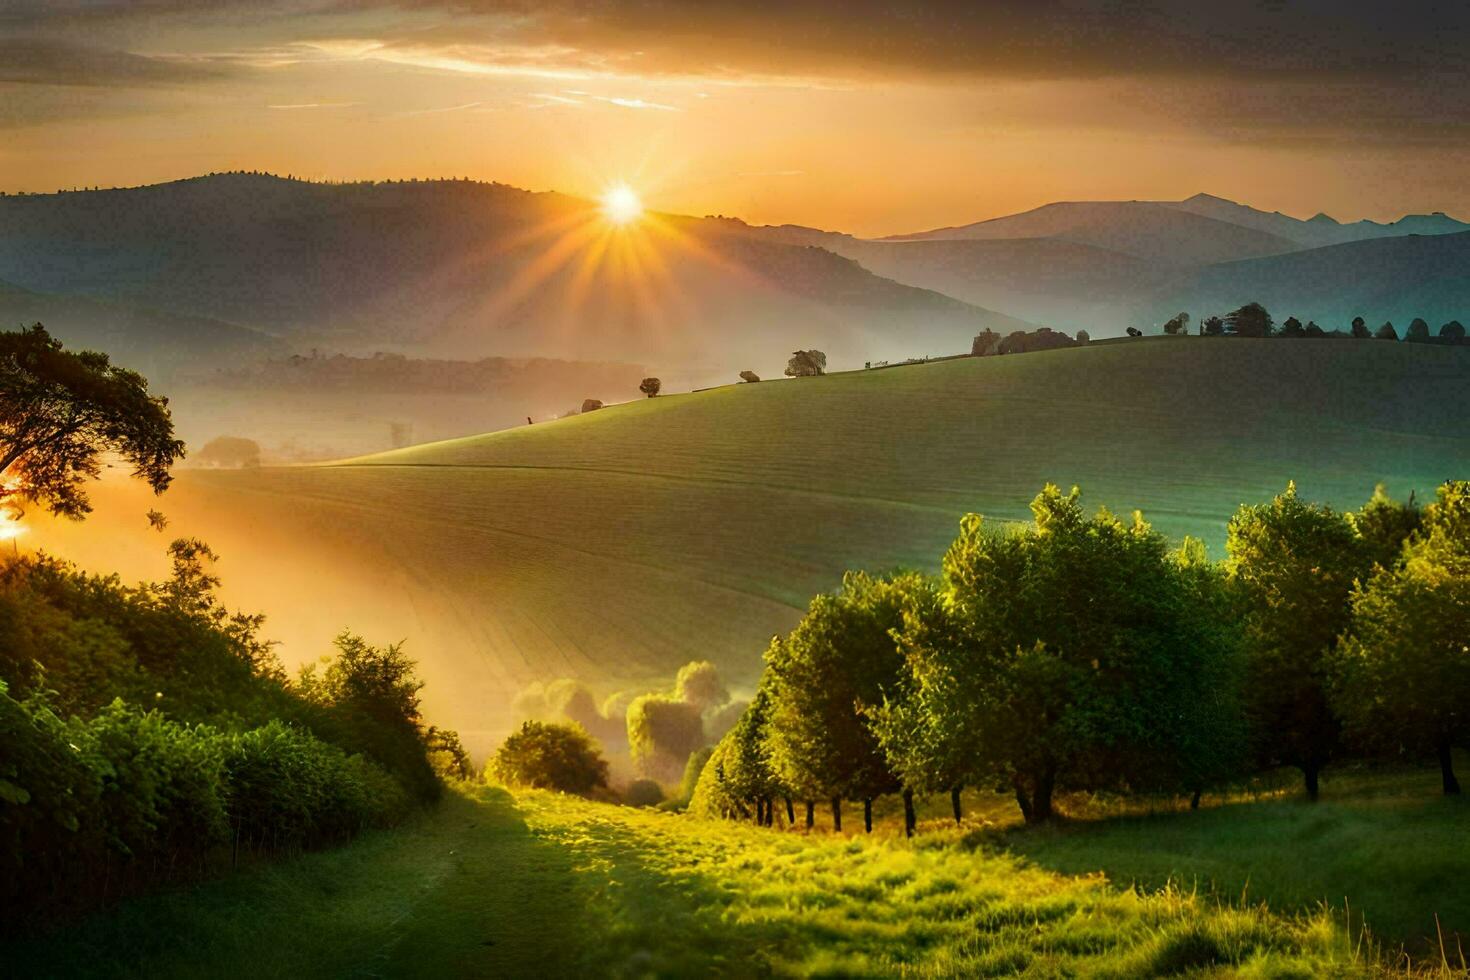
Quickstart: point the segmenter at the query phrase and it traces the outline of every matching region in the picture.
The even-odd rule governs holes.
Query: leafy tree
[[[790,359],[784,373],[791,377],[798,377],[819,376],[824,374],[827,361],[826,354],[818,350],[797,350]]]
[[[1225,323],[1223,319],[1213,315],[1200,322],[1201,335],[1219,336],[1224,334],[1225,330]]]
[[[1385,322],[1374,334],[1374,339],[1383,340],[1396,341],[1400,338],[1391,322]]]
[[[1262,764],[1296,766],[1302,770],[1309,799],[1317,799],[1319,773],[1338,749],[1339,727],[1327,701],[1325,662],[1351,621],[1351,594],[1354,582],[1371,568],[1371,554],[1346,514],[1300,500],[1294,483],[1267,505],[1242,505],[1227,526],[1227,569],[1241,600],[1241,619],[1246,635],[1247,677],[1246,701]]]
[[[221,436],[207,442],[193,457],[196,464],[225,468],[254,468],[261,466],[261,448],[255,440],[232,436]]]
[[[425,733],[424,744],[429,762],[435,773],[442,778],[461,780],[469,780],[474,778],[474,771],[468,755],[456,731],[430,726]]]
[[[767,672],[763,677],[750,704],[729,733],[727,750],[718,764],[717,778],[723,782],[727,793],[742,804],[755,806],[756,824],[768,826],[773,823],[774,801],[779,795],[789,799],[790,793],[777,775],[771,764],[768,742],[772,700],[771,675]]]
[[[1370,580],[1354,589],[1352,626],[1334,658],[1334,704],[1342,714],[1347,736],[1369,747],[1414,754],[1435,752],[1441,765],[1443,793],[1458,794],[1461,790],[1452,765],[1452,747],[1470,744],[1470,482],[1456,481],[1440,486],[1437,501],[1423,511],[1423,534],[1406,545],[1403,562],[1390,566],[1380,565]]]
[[[1425,320],[1421,318],[1415,318],[1411,323],[1408,328],[1405,335],[1405,339],[1410,342],[1428,342],[1430,338],[1429,326]]]
[[[742,370],[739,374],[740,379],[744,382],[749,383],[755,383],[761,380],[758,374],[749,370]]]
[[[1366,550],[1368,563],[1386,568],[1395,567],[1402,558],[1405,543],[1421,529],[1423,515],[1412,492],[1407,501],[1401,503],[1392,499],[1381,484],[1376,486],[1373,496],[1359,511],[1348,514],[1348,518]]]
[[[1290,316],[1283,322],[1280,336],[1285,337],[1300,338],[1306,335],[1305,330],[1299,319],[1294,316]]]
[[[1369,339],[1371,335],[1364,319],[1360,316],[1353,318],[1351,325],[1351,336],[1355,339]]]
[[[184,444],[175,438],[166,398],[149,394],[147,381],[140,374],[112,364],[104,353],[67,351],[39,323],[23,331],[0,333],[0,499],[42,503],[53,513],[77,519],[91,510],[83,483],[99,475],[103,457],[114,453],[133,465],[134,475],[145,481],[158,494],[170,484],[170,468],[184,453]]]
[[[639,390],[649,398],[657,396],[661,389],[661,380],[654,377],[643,378],[640,384]]]
[[[1309,321],[1304,328],[1304,336],[1311,338],[1323,338],[1327,335],[1324,329],[1313,321]]]
[[[675,685],[675,699],[695,705],[702,713],[721,706],[730,701],[730,693],[719,673],[718,669],[711,661],[694,661],[684,665],[677,673]]]
[[[1166,335],[1175,336],[1181,336],[1186,335],[1190,317],[1186,311],[1178,313],[1163,325],[1163,331]]]
[[[932,745],[933,760],[917,759],[918,778],[968,757],[973,759],[970,777],[1012,790],[1028,824],[1050,820],[1056,790],[1112,787],[1198,789],[1217,759],[1234,754],[1222,741],[1235,711],[1231,667],[1236,645],[1219,600],[1206,594],[1219,584],[1170,555],[1163,539],[1138,515],[1127,525],[1104,511],[1090,519],[1083,516],[1077,489],[1066,495],[1050,484],[1032,501],[1033,523],[1013,533],[989,530],[979,515],[968,515],[944,559],[943,604],[954,620],[934,646],[920,638],[903,637],[911,679],[909,715],[931,718],[918,743]],[[908,777],[913,756],[898,760]]]
[[[1079,329],[1074,336],[1078,344],[1086,344],[1090,342],[1090,334],[1084,329]]]
[[[679,778],[690,754],[704,746],[705,737],[700,709],[695,705],[661,694],[646,694],[634,700],[629,706],[626,716],[627,736],[632,759],[640,774],[665,782],[673,782]]]
[[[608,766],[592,738],[579,725],[525,721],[519,732],[511,735],[500,747],[488,768],[487,775],[505,784],[587,795],[607,786]]]
[[[871,830],[872,800],[901,787],[882,750],[864,706],[878,706],[901,682],[904,660],[894,637],[923,580],[911,574],[884,580],[849,571],[839,592],[814,597],[804,618],[785,638],[774,638],[766,654],[772,701],[768,740],[772,768],[779,779],[803,799],[831,799],[835,823],[839,826],[842,799],[863,800],[866,829]]]
[[[1443,325],[1440,329],[1439,336],[1442,339],[1455,342],[1463,341],[1466,336],[1466,328],[1457,320],[1452,320]]]
[[[1259,303],[1251,302],[1229,313],[1225,318],[1225,323],[1230,333],[1244,337],[1269,337],[1273,334],[1274,323],[1268,311]]]

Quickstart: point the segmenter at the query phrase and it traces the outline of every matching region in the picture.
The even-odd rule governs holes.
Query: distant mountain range
[[[1341,327],[1355,314],[1377,323],[1470,318],[1470,225],[1440,213],[1344,224],[1323,215],[1304,220],[1203,194],[1182,201],[1060,202],[1002,218],[874,240],[799,226],[751,226],[733,218],[660,216],[626,232],[610,230],[587,200],[464,180],[326,185],[237,172],[131,189],[0,197],[0,322],[43,320],[60,332],[168,370],[317,347],[359,353],[380,349],[442,357],[531,356],[642,362],[675,384],[711,383],[745,367],[776,373],[797,346],[825,349],[832,367],[960,350],[983,328],[1003,333],[1040,324],[1100,337],[1158,324],[1180,309],[1199,319],[1257,299],[1277,314]]]

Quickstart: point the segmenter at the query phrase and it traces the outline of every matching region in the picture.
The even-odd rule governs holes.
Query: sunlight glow
[[[608,221],[616,225],[628,225],[642,216],[643,210],[642,203],[636,192],[625,184],[618,184],[610,188],[602,197],[602,210]]]
[[[14,539],[25,533],[26,529],[20,522],[20,514],[8,508],[0,508],[0,541],[6,541]]]

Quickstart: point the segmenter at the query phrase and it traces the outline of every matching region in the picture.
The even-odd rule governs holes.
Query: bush
[[[705,744],[702,714],[697,706],[659,694],[648,694],[634,700],[627,711],[627,729],[630,754],[637,769],[645,776],[670,782],[679,778],[690,754]]]
[[[597,745],[580,725],[525,721],[519,732],[510,736],[500,748],[486,770],[487,777],[510,786],[550,789],[584,795],[607,786],[608,766]]]
[[[664,794],[658,783],[648,779],[640,779],[630,783],[623,795],[623,801],[626,805],[638,807],[649,807],[656,806],[664,800]]]

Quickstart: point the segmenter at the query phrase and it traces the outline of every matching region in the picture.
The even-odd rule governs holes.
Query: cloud
[[[181,58],[150,57],[116,49],[77,44],[64,40],[45,38],[2,38],[0,42],[0,81],[25,84],[89,87],[102,86],[156,86],[179,85],[222,77],[229,73],[223,67]]]
[[[276,110],[332,109],[339,108],[344,108],[362,105],[362,102],[338,102],[334,103],[307,103],[285,104],[273,104],[267,105],[267,109]]]
[[[641,110],[652,110],[676,112],[682,111],[675,106],[647,101],[640,98],[594,96],[596,100],[625,108]]]

